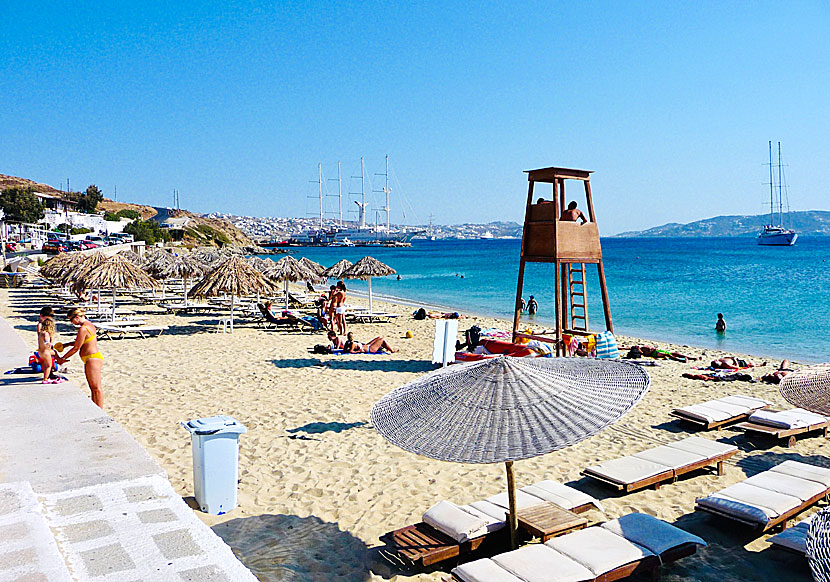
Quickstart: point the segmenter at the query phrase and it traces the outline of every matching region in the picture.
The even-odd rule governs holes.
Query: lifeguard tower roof
[[[590,175],[594,171],[554,167],[524,171],[528,174],[528,180],[533,182],[554,183],[556,179],[567,179],[588,180]]]

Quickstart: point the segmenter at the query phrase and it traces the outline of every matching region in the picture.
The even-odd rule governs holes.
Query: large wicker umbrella
[[[235,255],[230,257],[193,286],[188,293],[189,297],[202,296],[213,296],[223,294],[231,294],[231,332],[233,329],[234,297],[248,295],[254,293],[273,293],[274,285],[265,276],[252,267],[241,256]]]
[[[67,269],[72,267],[85,256],[81,253],[61,253],[50,259],[41,267],[39,272],[41,276],[51,280],[57,280],[63,273]]]
[[[158,250],[148,257],[141,268],[155,279],[162,281],[162,299],[166,298],[166,279],[170,276],[168,273],[174,261],[173,255],[166,251]]]
[[[651,383],[648,374],[637,365],[616,361],[567,358],[522,358],[500,357],[439,369],[392,391],[374,405],[371,412],[371,423],[381,435],[403,449],[438,460],[465,463],[506,463],[510,506],[509,523],[511,540],[515,540],[516,514],[513,462],[545,454],[579,442],[595,434],[621,418],[643,397]]]
[[[117,288],[133,289],[140,287],[158,287],[157,283],[140,268],[121,255],[116,254],[95,265],[87,267],[85,263],[83,270],[73,283],[73,290],[80,291],[87,289],[112,289],[113,296],[112,301],[113,317],[115,313]],[[93,262],[92,257],[87,262]],[[96,263],[101,259],[95,259]]]
[[[780,381],[779,390],[783,397],[790,403],[796,406],[824,416],[830,416],[830,362],[803,368],[787,375]]]
[[[387,265],[369,256],[361,259],[341,275],[343,278],[358,279],[363,279],[367,280],[369,297],[369,312],[373,312],[372,300],[373,302],[371,280],[373,276],[384,276],[396,274],[396,271]]]
[[[329,278],[333,278],[338,279],[342,278],[344,274],[347,270],[353,266],[353,263],[345,259],[342,259],[324,271],[323,270],[322,276]]]
[[[815,582],[830,582],[830,508],[824,508],[812,517],[805,542],[806,553],[810,569]]]
[[[301,257],[298,262],[312,272],[319,278],[323,278],[323,273],[326,269],[324,266],[309,259],[305,257]]]
[[[296,259],[292,256],[288,255],[275,262],[273,268],[266,274],[269,278],[275,281],[284,283],[285,303],[285,309],[288,310],[288,283],[302,281],[320,281],[324,279],[321,276],[314,273],[304,266]]]

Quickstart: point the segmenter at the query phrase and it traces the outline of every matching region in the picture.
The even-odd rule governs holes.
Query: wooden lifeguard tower
[[[604,274],[600,241],[593,204],[590,182],[591,171],[553,167],[527,171],[529,184],[520,259],[513,330],[513,342],[520,338],[534,339],[556,343],[556,356],[564,353],[563,334],[590,336],[587,306],[587,286],[585,264],[597,264],[606,329],[613,332],[613,328]],[[555,338],[545,335],[528,335],[519,332],[521,316],[521,302],[526,262],[554,263],[554,295],[556,319]],[[565,180],[579,180],[584,186],[588,222],[583,223],[558,220],[566,206]],[[540,198],[534,202],[534,190],[537,183],[552,184],[552,199]]]

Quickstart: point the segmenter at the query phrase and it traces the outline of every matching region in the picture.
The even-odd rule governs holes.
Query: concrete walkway
[[[172,489],[164,471],[126,431],[94,404],[79,387],[70,383],[42,385],[38,374],[0,375],[0,509],[0,581],[55,582],[73,581],[128,582],[138,581],[251,582],[257,580],[235,557],[229,547],[203,523]],[[26,365],[31,349],[6,321],[0,318],[0,372]]]

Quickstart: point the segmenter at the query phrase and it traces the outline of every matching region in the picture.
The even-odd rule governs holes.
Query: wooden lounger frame
[[[737,453],[737,450],[732,450],[713,457],[710,457],[675,469],[671,469],[643,479],[629,483],[622,483],[611,479],[606,476],[596,473],[587,468],[580,473],[583,475],[595,479],[612,486],[626,493],[654,485],[655,490],[659,488],[661,484],[668,481],[674,482],[683,474],[710,466],[714,465],[718,476],[724,475],[723,462]]]
[[[685,415],[681,409],[674,409],[669,414],[681,420],[698,426],[705,430],[715,429],[719,430],[726,425],[748,419],[750,415],[756,411],[768,408],[771,405],[767,405],[756,409],[753,409],[749,412],[733,416],[723,420],[719,421],[708,422],[703,420]]]
[[[723,511],[696,503],[695,509],[703,511],[726,518],[758,528],[762,532],[766,532],[780,525],[782,531],[787,528],[787,523],[789,520],[823,499],[827,500],[830,495],[830,488],[826,488],[824,491],[803,502],[799,505],[776,518],[771,520],[765,524],[747,519],[745,519]]]
[[[779,428],[752,422],[745,422],[738,424],[733,427],[748,433],[752,433],[761,434],[776,439],[787,439],[787,447],[791,447],[795,445],[796,441],[796,436],[816,431],[822,431],[822,436],[827,437],[830,426],[830,421],[818,423],[804,427],[788,429]]]
[[[652,582],[658,582],[661,577],[661,566],[695,554],[697,549],[697,544],[688,542],[667,550],[658,556],[649,556],[614,569],[586,582],[611,582],[629,577],[635,574],[647,573]],[[459,578],[453,575],[453,581],[462,582]]]
[[[380,537],[381,542],[386,543],[387,547],[417,566],[426,567],[479,549],[485,541],[506,547],[508,540],[506,527],[495,532],[478,537],[463,543],[458,542],[449,536],[422,522],[390,532]],[[582,513],[593,507],[593,503],[586,503],[575,507],[569,510],[575,513]],[[504,544],[497,544],[500,540]]]

